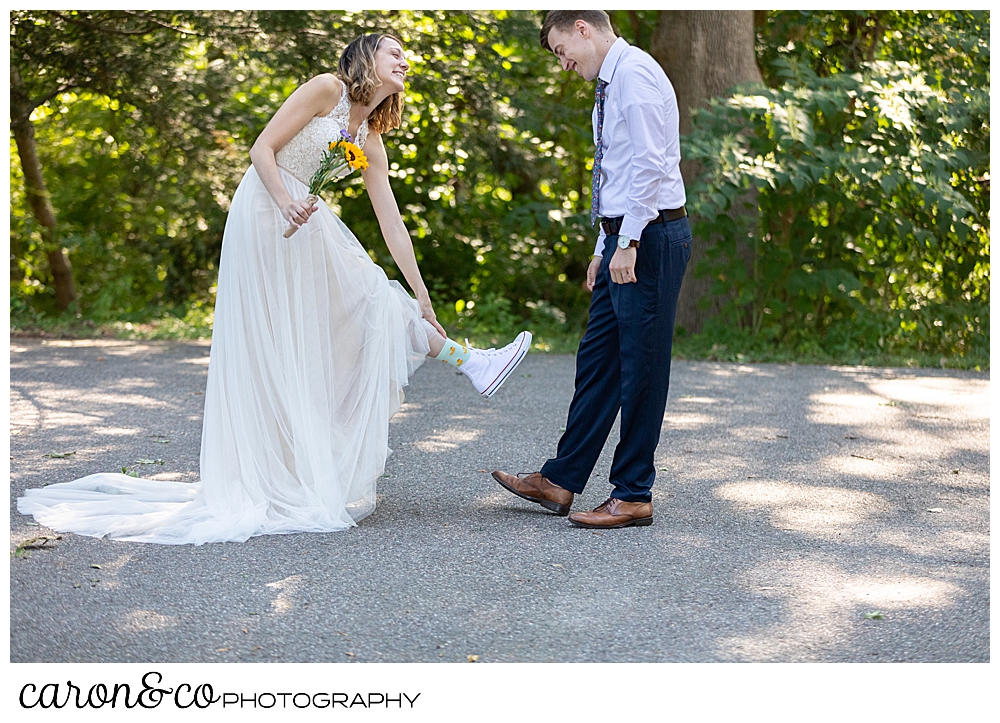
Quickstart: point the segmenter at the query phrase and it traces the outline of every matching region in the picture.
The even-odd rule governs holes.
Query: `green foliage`
[[[539,348],[571,352],[586,322],[589,293],[582,287],[595,235],[589,223],[592,87],[539,48],[540,11],[25,11],[11,13],[11,56],[35,108],[32,118],[38,151],[59,224],[59,242],[69,248],[80,298],[80,319],[58,315],[39,228],[28,209],[15,145],[11,142],[11,327],[160,338],[208,337],[217,266],[229,200],[249,164],[248,149],[281,103],[302,81],[335,68],[340,49],[361,32],[389,31],[401,38],[412,66],[402,128],[386,135],[392,186],[440,319],[450,330],[483,346],[504,343],[521,328],[532,328]],[[681,353],[724,358],[897,361],[973,365],[988,359],[989,245],[989,13],[969,11],[769,11],[758,31],[758,54],[770,91],[721,101],[700,114],[683,155],[702,162],[706,174],[689,191],[690,206],[703,218],[696,237],[716,244],[704,269],[730,304],[701,337],[677,339]],[[391,278],[399,278],[359,178],[353,178],[328,198]],[[660,10],[610,12],[621,35],[648,50]],[[748,198],[760,204],[748,217],[728,212]]]
[[[39,106],[34,117],[39,153],[77,278],[83,316],[99,323],[115,319],[138,323],[167,313],[182,316],[195,301],[210,304],[228,201],[248,163],[248,148],[277,108],[298,84],[335,66],[341,48],[361,31],[388,30],[402,38],[413,66],[402,128],[387,136],[394,190],[426,281],[439,308],[469,301],[458,328],[476,335],[490,323],[503,323],[493,333],[506,335],[537,316],[539,307],[554,337],[578,334],[585,320],[588,295],[582,288],[593,232],[585,226],[592,152],[588,129],[591,91],[581,79],[558,72],[557,63],[537,46],[537,18],[530,12],[294,12],[145,14],[160,26],[134,39],[136,46],[155,41],[160,57],[144,83],[137,78],[142,65],[130,63],[129,89],[102,82],[103,92],[64,92]],[[32,49],[20,62],[35,73],[69,75],[76,54],[116,52],[122,14],[22,13],[17,47],[33,49],[63,25],[67,41],[55,67]],[[31,217],[26,213],[16,156],[12,156],[12,187],[19,195],[12,205],[12,298],[17,299],[19,319],[30,320],[30,312],[54,315],[53,292]],[[398,276],[361,183],[358,177],[329,198],[390,277]],[[106,48],[77,37],[75,22],[85,22],[108,35]],[[510,300],[503,316],[490,315],[497,298]]]
[[[589,120],[590,96],[585,84],[555,74],[554,61],[538,48],[536,21],[531,13],[427,12],[395,16],[392,25],[412,54],[412,79],[406,99],[404,127],[387,137],[394,191],[406,224],[410,229],[424,277],[440,308],[465,302],[458,330],[483,329],[490,323],[503,324],[492,333],[505,335],[530,318],[532,305],[545,302],[572,313],[578,325],[585,317],[587,298],[582,286],[589,257],[588,241],[592,234],[584,225],[589,185],[590,140],[585,133]],[[394,268],[380,239],[377,222],[362,191],[348,191],[340,201],[344,217],[392,276]]]
[[[63,95],[63,105],[39,110],[36,137],[52,200],[58,214],[62,244],[70,250],[84,315],[97,321],[121,318],[146,318],[150,310],[204,298],[214,281],[214,265],[220,249],[219,232],[226,213],[212,194],[213,186],[220,188],[226,183],[211,167],[211,161],[220,154],[202,148],[202,166],[192,168],[192,155],[160,135],[144,132],[141,120],[117,116],[107,97]],[[20,274],[11,273],[15,294],[27,296],[29,291],[46,296],[37,308],[51,310],[44,267],[31,253],[40,247],[39,229],[23,207],[18,207],[12,219],[12,257]],[[12,179],[12,189],[23,195],[23,188]]]
[[[878,60],[909,62],[924,69],[930,85],[946,90],[955,87],[979,89],[989,86],[989,11],[916,11],[883,10],[821,11],[774,11],[767,13],[764,25],[758,29],[758,62],[770,86],[778,86],[785,82],[774,62],[779,58],[800,60],[822,77],[840,73],[859,72],[865,64]]]
[[[988,146],[988,119],[985,96],[931,87],[922,72],[907,63],[873,62],[862,73],[837,73],[823,78],[801,63],[778,59],[775,72],[786,81],[780,88],[718,101],[696,116],[696,128],[688,142],[688,157],[701,160],[707,171],[692,194],[692,207],[702,220],[695,234],[718,239],[701,271],[716,279],[715,292],[731,295],[723,319],[758,337],[811,356],[840,349],[867,353],[932,350],[946,357],[988,356],[989,289]],[[728,215],[750,188],[755,191],[758,213]],[[741,259],[738,245],[752,246],[752,264]]]

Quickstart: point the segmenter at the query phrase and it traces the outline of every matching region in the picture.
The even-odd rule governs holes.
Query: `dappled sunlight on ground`
[[[893,401],[921,405],[935,406],[942,409],[955,408],[963,408],[965,417],[988,418],[989,390],[989,382],[984,380],[958,380],[946,378],[924,378],[918,379],[872,381],[868,386],[873,392]]]
[[[697,373],[669,404],[656,463],[669,471],[659,477],[684,500],[653,497],[671,515],[680,515],[698,492],[708,493],[724,507],[716,514],[698,519],[707,531],[719,527],[714,543],[728,549],[736,529],[749,559],[761,560],[741,579],[748,593],[761,598],[757,623],[718,636],[719,655],[728,660],[927,660],[927,651],[917,643],[905,652],[897,647],[888,659],[883,636],[897,634],[903,614],[910,625],[929,616],[938,621],[961,603],[968,616],[969,598],[986,593],[974,583],[988,573],[989,457],[988,376],[982,374],[842,367],[826,377],[801,368],[771,368],[780,384],[767,386],[739,368],[705,370],[700,364]],[[698,410],[705,419],[702,427],[688,430],[672,421],[687,414],[699,398]],[[880,610],[891,616],[893,628],[875,628],[884,620],[864,620],[864,614]],[[707,376],[725,379],[724,383],[709,383]]]
[[[366,662],[461,661],[470,653],[491,661],[980,661],[989,659],[989,374],[935,370],[676,362],[655,462],[654,525],[624,530],[583,530],[498,486],[490,471],[535,472],[556,451],[573,391],[573,357],[531,354],[495,399],[483,400],[452,369],[430,364],[419,370],[388,430],[392,454],[380,479],[377,511],[343,534],[263,536],[238,544],[179,549],[65,536],[12,561],[12,660],[27,661],[231,660],[344,661],[348,651]],[[147,478],[196,482],[209,345],[121,342],[48,345],[18,339],[11,353],[11,550],[30,537],[55,534],[16,512],[14,499],[25,489],[125,467]],[[609,471],[620,433],[617,421],[575,510],[592,509],[610,494]],[[361,583],[363,594],[344,596],[338,592]],[[37,611],[57,610],[58,627]],[[885,619],[864,620],[878,610]]]
[[[100,416],[71,412],[67,412],[51,411],[46,416],[46,428],[84,427],[97,425],[104,420]]]
[[[816,406],[817,411],[821,411],[827,414],[836,414],[837,412],[825,407],[833,407],[847,410],[851,413],[858,413],[863,412],[870,413],[876,411],[878,407],[886,405],[887,400],[876,395],[849,393],[822,393],[811,395],[810,399]],[[852,420],[857,422],[857,417]]]
[[[31,400],[15,389],[11,389],[10,396],[10,424],[12,433],[17,433],[23,428],[37,427],[41,419],[41,411],[39,405]]]
[[[882,612],[884,618],[892,619],[892,613],[924,608],[947,609],[962,591],[957,585],[920,575],[853,573],[837,565],[813,561],[762,565],[740,576],[739,581],[747,590],[781,603],[782,615],[779,621],[746,634],[719,639],[719,651],[724,658],[747,661],[781,660],[794,652],[807,651],[818,660],[845,635],[850,636],[863,627],[883,624],[886,620],[865,620],[865,614]]]
[[[988,454],[988,379],[963,379],[927,376],[913,371],[898,379],[890,369],[883,372],[841,368],[847,381],[853,384],[851,388],[834,390],[829,387],[808,396],[806,420],[817,427],[838,429],[837,434],[846,441],[837,452],[820,457],[815,461],[832,474],[850,476],[856,479],[892,480],[906,485],[914,480],[922,482],[930,469],[955,466],[947,460],[966,458],[971,454]]]
[[[743,509],[760,510],[766,514],[769,522],[776,528],[820,536],[839,533],[888,508],[887,502],[878,495],[835,487],[822,487],[784,482],[747,481],[722,485],[714,490],[717,496],[734,504]]]
[[[869,458],[861,455],[838,455],[825,458],[819,461],[827,471],[839,475],[851,475],[857,478],[888,479],[902,474],[907,467],[894,460]]]
[[[710,415],[698,413],[689,413],[680,411],[671,415],[668,423],[671,427],[678,428],[693,428],[701,426],[715,424],[716,420]]]
[[[710,404],[718,404],[720,400],[710,397],[705,396],[683,395],[678,399],[671,399],[672,403],[681,405],[679,409],[684,409],[683,405],[692,404],[699,405]]]
[[[450,428],[452,429],[438,430],[421,440],[413,442],[412,446],[424,453],[437,453],[456,449],[460,446],[477,440],[481,433],[477,430]]]
[[[23,439],[31,448],[12,455],[11,466],[22,473],[16,495],[24,488],[71,480],[97,472],[121,472],[122,468],[158,479],[197,481],[198,437],[203,406],[209,344],[140,343],[117,340],[27,340],[14,347],[25,350],[11,355],[11,439]],[[65,369],[53,362],[71,361],[82,366]]]
[[[276,596],[271,603],[273,613],[280,615],[284,615],[288,613],[292,610],[294,603],[294,596],[302,587],[304,583],[304,579],[302,575],[291,575],[281,580],[265,584],[266,587],[276,592]]]
[[[100,568],[91,568],[96,579],[99,579],[102,586],[107,589],[118,589],[122,587],[122,583],[119,579],[119,574],[135,557],[133,553],[125,553],[119,555],[113,560],[101,564]]]
[[[919,513],[919,520],[923,523],[920,530],[895,529],[882,531],[876,534],[875,539],[879,544],[891,546],[912,554],[935,557],[953,562],[967,559],[968,553],[974,553],[989,549],[990,538],[988,534],[951,529],[947,527],[962,523],[947,519],[947,514],[933,513],[924,510]],[[933,536],[929,540],[925,529],[931,525],[936,529]]]
[[[414,414],[420,413],[421,405],[407,401],[402,404],[390,420],[390,424],[398,424],[405,421]]]
[[[135,610],[123,616],[116,626],[119,632],[129,634],[163,630],[175,627],[179,621],[177,616],[163,615],[151,610]]]
[[[493,489],[488,488],[488,492],[478,494],[468,502],[474,510],[494,510],[499,508],[510,507],[522,508],[538,514],[543,514],[542,507],[532,507],[529,502],[521,505],[519,500],[509,492],[500,487],[497,483],[490,478],[493,483]]]
[[[785,427],[746,425],[736,427],[732,427],[726,430],[728,435],[735,438],[754,441],[765,440],[787,439],[788,435]]]
[[[726,378],[735,377],[746,375],[752,375],[764,377],[772,377],[776,375],[775,371],[763,366],[736,365],[730,364],[718,364],[709,366],[708,373],[713,376]]]

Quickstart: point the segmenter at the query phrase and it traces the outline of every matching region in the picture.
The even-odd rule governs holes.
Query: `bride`
[[[532,336],[526,331],[501,350],[477,350],[450,340],[437,321],[389,183],[388,162],[381,135],[399,126],[408,64],[399,40],[389,35],[365,34],[347,45],[335,74],[321,74],[297,88],[278,110],[251,149],[251,165],[234,195],[223,238],[201,445],[201,482],[197,484],[141,479],[108,472],[24,492],[17,509],[51,529],[91,536],[166,544],[244,541],[255,535],[344,530],[374,511],[376,486],[388,453],[388,421],[401,404],[408,379],[428,356],[456,366],[483,396],[491,397],[527,353]],[[349,229],[323,202],[308,203],[308,184],[329,142],[340,139],[345,130],[367,156],[369,164],[362,176],[387,245],[416,300],[374,263]],[[289,225],[298,230],[289,238],[282,237]]]

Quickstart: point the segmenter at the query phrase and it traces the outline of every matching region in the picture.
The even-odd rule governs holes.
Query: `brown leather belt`
[[[680,219],[688,215],[684,206],[677,209],[667,209],[659,211],[657,216],[646,224],[651,225]],[[624,216],[617,217],[601,217],[601,225],[606,235],[611,236],[619,233]]]

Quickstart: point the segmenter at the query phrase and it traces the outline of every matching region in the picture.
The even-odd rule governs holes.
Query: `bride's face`
[[[376,73],[380,81],[394,93],[403,92],[405,88],[406,74],[409,68],[402,48],[398,42],[390,38],[383,38],[380,43],[376,52],[375,62],[376,66]]]

